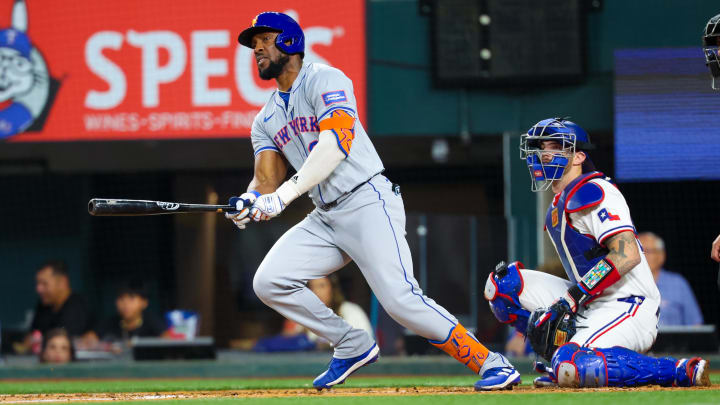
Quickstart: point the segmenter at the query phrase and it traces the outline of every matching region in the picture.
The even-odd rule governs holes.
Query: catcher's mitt
[[[555,351],[558,347],[570,341],[576,332],[576,315],[572,311],[567,303],[562,300],[545,309],[541,308],[535,310],[530,316],[527,327],[526,335],[534,351],[550,363]]]

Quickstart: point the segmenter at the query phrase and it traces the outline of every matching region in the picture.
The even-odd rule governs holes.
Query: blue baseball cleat
[[[356,357],[345,359],[338,359],[333,357],[328,366],[327,370],[316,378],[313,382],[314,387],[318,390],[325,388],[330,388],[335,385],[344,383],[345,379],[351,374],[361,367],[376,362],[379,356],[379,349],[375,343],[368,351]]]
[[[476,391],[507,390],[511,390],[516,385],[521,383],[520,373],[514,367],[495,367],[497,368],[492,368],[484,372],[481,380],[477,381],[474,386]]]

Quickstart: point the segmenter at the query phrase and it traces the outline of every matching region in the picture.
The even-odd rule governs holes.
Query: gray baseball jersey
[[[254,121],[251,133],[252,144],[256,155],[265,150],[273,150],[283,154],[296,171],[300,169],[318,140],[320,130],[319,123],[325,119],[338,115],[358,117],[352,82],[338,69],[319,63],[304,64],[291,88],[287,107],[279,92],[275,91]],[[336,132],[338,146],[347,156],[327,179],[309,191],[309,195],[318,207],[329,203],[366,181],[383,170],[383,164],[358,118],[353,129]]]
[[[381,173],[383,166],[360,122],[356,121],[353,131],[338,131],[338,144],[347,156],[327,179],[311,191],[311,196],[318,207],[281,237],[267,254],[257,271],[253,283],[254,291],[261,300],[287,318],[292,319],[333,344],[336,358],[352,358],[372,348],[375,340],[365,331],[351,326],[325,305],[307,286],[307,281],[331,274],[352,260],[357,264],[375,295],[393,319],[419,335],[437,342],[446,341],[458,319],[423,293],[413,275],[412,258],[405,236],[405,214],[401,194]],[[287,107],[277,91],[255,119],[252,132],[252,140],[256,155],[265,150],[273,150],[284,154],[296,170],[300,168],[319,138],[319,122],[332,114],[358,116],[351,81],[340,71],[325,65],[314,63],[303,66],[291,89]],[[483,365],[483,370],[503,366],[502,357],[491,353]],[[336,204],[325,205],[336,200]]]

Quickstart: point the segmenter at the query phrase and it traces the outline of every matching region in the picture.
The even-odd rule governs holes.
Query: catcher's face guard
[[[720,90],[720,46],[707,46],[703,48],[705,56],[706,61],[706,65],[709,69],[712,77],[712,88],[715,90]]]
[[[569,310],[563,313],[559,313],[556,319],[543,322],[536,326],[546,313],[547,309],[543,308],[534,310],[529,319],[526,334],[534,351],[541,357],[550,363],[557,348],[570,341],[576,332],[576,315]]]
[[[720,90],[720,13],[709,20],[705,28],[702,40],[703,44],[703,51],[705,58],[706,65],[709,69],[712,77],[712,88],[716,90]]]
[[[529,170],[531,179],[531,190],[534,192],[549,190],[552,185],[553,181],[560,180],[564,173],[570,161],[575,154],[576,142],[575,134],[567,133],[559,137],[558,134],[550,135],[536,135],[522,134],[520,146],[521,159],[525,160]],[[543,149],[543,143],[548,142],[549,140],[558,144],[560,148]]]

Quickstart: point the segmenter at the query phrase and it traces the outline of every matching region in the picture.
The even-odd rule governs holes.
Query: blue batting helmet
[[[532,180],[532,191],[543,191],[549,189],[553,181],[561,178],[569,161],[577,150],[589,150],[595,148],[590,142],[588,133],[575,123],[564,118],[551,118],[542,120],[529,129],[527,133],[522,135],[520,144],[521,158],[526,161]],[[560,145],[560,149],[542,151],[542,141],[557,141]],[[542,154],[552,153],[551,159],[543,163]]]
[[[238,37],[238,42],[244,46],[252,48],[251,41],[254,35],[258,33],[270,31],[279,33],[275,41],[275,46],[285,53],[292,54],[304,54],[304,35],[302,30],[298,23],[292,18],[285,14],[277,12],[264,12],[257,15],[252,21],[251,26],[240,33]]]

